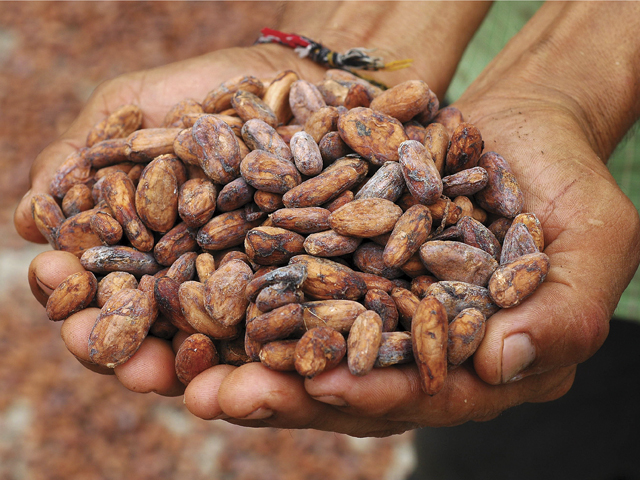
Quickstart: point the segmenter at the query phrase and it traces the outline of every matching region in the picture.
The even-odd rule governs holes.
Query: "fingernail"
[[[512,335],[504,339],[502,357],[502,383],[514,382],[522,377],[521,373],[535,361],[536,351],[534,346],[530,338],[527,334],[521,333]]]
[[[242,418],[242,419],[247,420],[258,420],[265,419],[271,417],[274,413],[272,410],[261,407],[260,407],[248,415]]]
[[[222,420],[230,418],[230,416],[224,413],[219,414],[219,415],[212,418],[210,419],[213,420]]]
[[[326,396],[322,396],[314,397],[314,399],[323,403],[329,404],[335,406],[345,407],[348,406],[347,402],[343,399],[337,396],[331,395],[324,395]]]
[[[54,289],[46,285],[36,276],[36,282],[37,284],[40,288],[43,293],[48,296],[54,291]]]

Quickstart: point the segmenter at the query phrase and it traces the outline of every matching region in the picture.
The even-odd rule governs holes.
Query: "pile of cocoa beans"
[[[448,371],[470,358],[483,338],[486,322],[497,310],[518,305],[542,283],[549,269],[540,222],[533,213],[522,213],[524,197],[508,163],[496,152],[485,152],[481,133],[454,107],[439,108],[439,100],[424,81],[408,81],[385,90],[342,70],[328,70],[323,80],[314,84],[287,70],[267,81],[251,76],[231,79],[213,89],[202,102],[187,98],[170,109],[161,128],[141,128],[143,113],[137,105],[124,105],[92,128],[85,147],[70,155],[57,170],[49,193],[33,196],[32,217],[53,248],[76,254],[87,271],[71,275],[52,292],[46,307],[50,320],[60,321],[87,307],[102,308],[86,346],[93,363],[112,368],[129,360],[148,334],[174,341],[177,377],[185,384],[218,362],[236,365],[259,361],[274,371],[293,371],[310,378],[338,365],[345,357],[352,375],[363,375],[376,368],[415,361],[421,372],[424,392],[433,395],[442,388]]]

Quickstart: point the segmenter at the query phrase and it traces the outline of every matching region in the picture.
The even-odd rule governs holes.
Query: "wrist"
[[[469,94],[485,88],[502,88],[502,96],[511,94],[515,101],[521,98],[557,105],[573,117],[600,158],[606,160],[626,132],[640,115],[640,41],[635,31],[640,11],[638,2],[547,2],[486,69],[469,90]]]
[[[408,79],[423,79],[439,97],[443,96],[465,48],[489,9],[492,2],[286,2],[283,7],[277,28],[285,32],[290,32],[305,36],[321,43],[333,51],[342,52],[355,47],[375,49],[373,55],[383,57],[385,62],[413,58],[413,64],[408,68],[392,72],[380,71],[362,73],[390,86]]]

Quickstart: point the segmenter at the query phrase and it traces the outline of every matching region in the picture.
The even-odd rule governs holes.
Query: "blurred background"
[[[182,399],[130,393],[114,379],[87,371],[67,352],[59,336],[60,325],[49,322],[42,307],[32,297],[27,284],[27,267],[32,258],[50,247],[25,243],[13,230],[13,208],[29,187],[29,169],[35,156],[70,125],[97,84],[122,73],[149,68],[231,46],[251,45],[262,27],[274,25],[277,13],[272,2],[0,2],[0,480],[148,479],[322,479],[408,479],[417,464],[420,474],[410,478],[542,478],[534,472],[540,457],[525,463],[520,455],[505,459],[503,454],[518,436],[523,452],[532,452],[539,443],[559,444],[558,455],[570,459],[577,475],[581,465],[586,472],[572,478],[605,478],[592,467],[598,456],[569,451],[558,419],[576,410],[570,396],[536,409],[526,405],[506,412],[496,421],[433,431],[426,429],[417,434],[419,449],[414,448],[415,433],[384,439],[356,439],[332,433],[265,429],[251,430],[221,422],[208,422],[192,417],[182,405]],[[497,2],[470,45],[445,99],[453,102],[498,51],[540,6],[541,2]],[[617,407],[580,412],[571,428],[586,441],[619,438],[626,449],[609,440],[612,459],[627,458],[637,443],[638,414]],[[637,133],[621,144],[608,165],[623,190],[640,208],[640,179],[637,156],[640,137]],[[619,352],[627,357],[612,357],[611,364],[593,363],[607,352],[607,346],[585,365],[596,365],[604,379],[615,369],[620,380],[634,374],[629,356],[637,355],[637,344]],[[640,318],[640,273],[636,276],[615,313],[622,318]],[[573,397],[595,391],[579,370]],[[481,459],[504,467],[504,475],[477,468]],[[588,429],[588,418],[603,417],[608,429]],[[617,433],[618,419],[626,414],[628,431]],[[613,386],[598,385],[604,405]],[[486,458],[492,446],[496,457]],[[468,440],[461,449],[460,439]]]

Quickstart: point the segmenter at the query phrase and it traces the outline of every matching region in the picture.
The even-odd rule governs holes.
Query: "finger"
[[[405,431],[415,425],[404,422],[394,422],[384,418],[363,418],[341,412],[332,406],[315,400],[309,396],[304,387],[304,378],[293,372],[274,372],[258,363],[250,363],[237,368],[224,378],[218,390],[218,402],[222,411],[234,419],[260,421],[269,426],[279,428],[310,428],[337,432],[357,436],[384,436]]]
[[[193,415],[206,420],[211,420],[228,417],[221,409],[218,402],[218,390],[220,385],[226,376],[230,374],[236,367],[229,365],[217,365],[206,370],[195,377],[186,387],[184,397],[184,401],[187,408]]]
[[[571,385],[575,368],[533,376],[515,384],[491,386],[479,379],[472,370],[466,366],[455,369],[449,373],[443,389],[432,397],[421,392],[419,373],[414,364],[376,369],[362,377],[353,377],[346,368],[340,367],[306,381],[305,387],[311,396],[319,401],[328,403],[351,415],[385,418],[392,421],[413,423],[417,426],[452,426],[471,420],[486,420],[494,417],[508,408],[530,401],[547,401],[563,395]]]
[[[28,279],[31,290],[35,298],[45,307],[48,298],[55,288],[70,275],[84,271],[79,259],[71,253],[59,251],[49,251],[38,254],[32,261],[29,267],[28,274]]]
[[[114,375],[113,369],[98,365],[93,362],[89,356],[88,339],[96,320],[100,310],[97,308],[87,308],[71,316],[63,322],[61,329],[61,336],[64,343],[67,348],[84,367],[94,372],[105,375]]]
[[[154,337],[147,337],[133,356],[124,363],[114,368],[115,373],[119,381],[128,389],[134,392],[145,393],[153,392],[165,396],[178,396],[184,392],[184,385],[178,380],[175,370],[175,357],[170,342]]]

